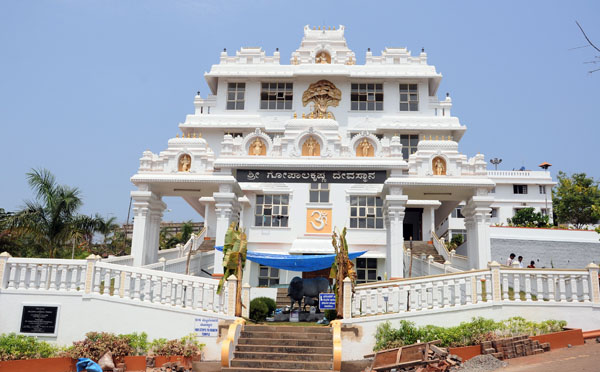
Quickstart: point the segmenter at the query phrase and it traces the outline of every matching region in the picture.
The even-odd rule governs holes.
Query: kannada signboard
[[[319,296],[319,309],[322,310],[332,310],[336,309],[335,293],[320,293]]]
[[[20,329],[20,333],[47,335],[51,335],[56,334],[57,319],[58,313],[58,306],[34,305],[24,305],[23,308]]]
[[[327,170],[321,171],[305,171],[301,170],[297,171],[289,170],[254,170],[238,169],[236,176],[237,182],[269,182],[292,183],[372,183],[383,184],[387,177],[386,171],[331,171]]]
[[[199,336],[204,337],[218,337],[218,319],[214,318],[203,317],[199,317],[194,319],[194,330]]]

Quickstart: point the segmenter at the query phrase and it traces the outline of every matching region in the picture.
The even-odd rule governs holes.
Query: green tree
[[[591,177],[587,177],[585,173],[575,173],[570,177],[565,173],[561,171],[557,175],[558,184],[553,190],[552,194],[554,211],[556,215],[557,222],[573,224],[577,228],[582,228],[586,225],[596,223],[600,218],[600,191],[598,182]]]
[[[184,244],[188,242],[194,229],[193,222],[190,220],[182,224],[181,231],[174,235],[171,234],[168,227],[164,227],[160,230],[159,237],[159,249],[167,249],[175,247],[178,244]]]
[[[27,173],[27,181],[35,194],[36,200],[25,202],[25,207],[6,219],[5,224],[11,232],[24,239],[29,239],[40,248],[42,254],[52,258],[57,255],[57,251],[71,243],[90,240],[93,234],[94,218],[87,216],[82,216],[77,213],[82,204],[79,189],[57,184],[55,177],[48,170],[40,169]]]
[[[543,215],[539,212],[535,212],[535,208],[522,208],[517,211],[512,219],[509,218],[508,221],[509,225],[519,226],[526,227],[544,227],[548,226],[549,218],[548,216]]]

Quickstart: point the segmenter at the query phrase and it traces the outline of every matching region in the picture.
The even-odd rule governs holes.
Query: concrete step
[[[216,242],[214,238],[208,238],[210,239],[206,239],[200,244],[199,251],[206,252],[211,251],[215,249],[215,242]]]
[[[251,359],[242,359],[234,358],[231,362],[231,367],[257,368],[280,369],[313,370],[332,370],[333,361],[325,362],[290,361],[284,360]]]
[[[306,339],[302,340],[292,339],[285,339],[263,338],[240,338],[238,341],[238,345],[256,345],[271,346],[275,345],[288,346],[306,346],[325,347],[332,346],[332,340],[320,340]]]
[[[312,361],[331,362],[333,358],[333,353],[324,354],[302,353],[276,353],[254,352],[239,352],[237,351],[233,353],[235,358],[244,359],[263,359],[267,360],[304,361]]]
[[[290,299],[287,295],[288,289],[286,288],[277,288],[276,304],[277,308],[282,308],[291,304],[291,300]]]
[[[264,345],[242,344],[238,343],[236,347],[236,352],[246,352],[269,353],[305,354],[322,355],[332,355],[333,351],[332,342],[327,346],[315,346],[311,345],[305,346],[295,346],[276,344],[278,345]]]
[[[325,326],[273,326],[251,325],[246,325],[244,328],[244,332],[262,332],[285,333],[291,333],[295,334],[302,333],[319,333],[332,334],[332,328]]]
[[[424,254],[428,257],[430,255],[434,257],[434,261],[443,264],[445,261],[443,257],[439,255],[433,244],[429,244],[428,242],[417,241],[413,241],[411,253],[412,253],[413,257],[421,258],[421,255]],[[405,245],[408,249],[410,247],[410,243],[405,241]]]
[[[315,332],[298,332],[294,333],[282,332],[269,332],[247,331],[242,331],[241,337],[250,339],[255,338],[269,338],[274,339],[299,340],[303,339],[304,340],[308,339],[312,340],[331,341],[333,337],[333,333]]]

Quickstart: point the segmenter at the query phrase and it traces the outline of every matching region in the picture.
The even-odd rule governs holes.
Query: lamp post
[[[545,207],[546,213],[550,219],[550,214],[548,209],[548,205],[547,194],[546,185],[543,185],[544,189],[545,201]],[[548,168],[552,166],[552,164],[545,162],[544,162],[539,165],[540,169],[541,167],[544,171],[548,171]]]
[[[495,170],[497,170],[498,165],[502,162],[502,159],[496,158],[492,158],[494,159],[490,159],[490,163],[491,163],[495,166]]]

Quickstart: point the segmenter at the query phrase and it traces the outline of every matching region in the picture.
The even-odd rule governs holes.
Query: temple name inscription
[[[386,171],[292,171],[258,170],[244,170],[237,170],[236,178],[238,182],[278,182],[301,183],[317,182],[318,183],[384,183],[387,177]]]

